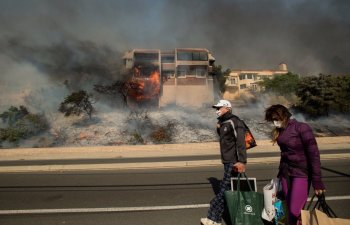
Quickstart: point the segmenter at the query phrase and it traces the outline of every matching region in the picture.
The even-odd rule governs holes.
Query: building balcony
[[[175,63],[163,63],[161,64],[162,70],[175,70]]]
[[[209,62],[208,64],[208,61],[176,61],[176,64],[179,65],[204,65],[208,66]]]

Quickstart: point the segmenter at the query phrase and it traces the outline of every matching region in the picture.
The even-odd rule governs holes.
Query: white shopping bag
[[[263,187],[264,201],[264,208],[262,212],[262,218],[268,221],[272,221],[276,214],[274,203],[276,202],[276,196],[278,189],[279,179],[277,178],[273,178],[275,179],[272,179],[270,183],[269,183]]]

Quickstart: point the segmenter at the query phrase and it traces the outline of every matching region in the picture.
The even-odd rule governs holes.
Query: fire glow
[[[145,77],[141,75],[141,71],[139,69],[135,68],[135,75],[131,82],[130,81],[131,87],[129,91],[129,96],[133,97],[136,101],[144,101],[153,100],[159,97],[160,91],[160,72],[157,70],[152,72],[150,76],[149,77]]]

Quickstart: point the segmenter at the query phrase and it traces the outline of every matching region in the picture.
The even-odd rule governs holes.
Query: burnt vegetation
[[[102,85],[98,84],[94,85],[94,91],[95,91],[100,94],[111,97],[115,101],[116,101],[121,98],[123,107],[127,107],[128,105],[128,99],[130,91],[132,90],[135,92],[141,92],[138,90],[141,90],[140,85],[139,83],[130,81],[117,81],[110,85]]]
[[[132,128],[137,128],[126,132],[131,134],[131,138],[127,141],[131,144],[144,144],[150,142],[158,144],[165,143],[169,143],[172,141],[172,137],[175,125],[176,124],[170,121],[164,124],[160,124],[152,119],[148,114],[148,111],[132,111],[128,117],[128,121],[131,125]]]
[[[172,138],[172,131],[174,128],[174,124],[173,122],[169,122],[165,125],[161,126],[162,125],[155,126],[150,136],[154,143],[167,143],[171,142]]]

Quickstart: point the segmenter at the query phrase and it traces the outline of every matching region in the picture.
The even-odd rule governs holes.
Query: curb
[[[181,161],[122,163],[87,164],[43,165],[30,165],[2,166],[1,162],[12,161],[21,161],[19,162],[42,160],[61,160],[84,159],[116,159],[157,158],[183,156],[201,156],[205,155],[212,156],[219,156],[219,142],[210,142],[206,143],[171,144],[153,145],[113,146],[79,147],[41,148],[4,149],[0,150],[0,173],[49,172],[79,171],[88,170],[118,170],[141,169],[177,168],[186,167],[221,166],[221,161],[217,159],[209,160],[193,160]],[[331,150],[350,149],[350,139],[347,135],[340,137],[330,137],[316,138],[321,152],[321,160],[350,159],[350,152],[342,153],[322,154],[322,150]],[[269,140],[257,140],[258,146],[248,151],[248,164],[263,164],[278,163],[281,158],[276,156],[270,157],[254,157],[254,153],[262,153],[279,152],[279,148],[277,144],[273,146]]]
[[[8,149],[0,149],[0,157],[1,161],[20,160],[34,160],[57,159],[80,159],[103,158],[136,158],[159,157],[184,156],[209,155],[219,155],[219,142],[207,142],[205,143],[166,144],[152,145],[132,145],[110,146],[68,147],[42,148],[30,148]],[[320,150],[327,149],[339,149],[350,148],[350,136],[341,136],[337,137],[328,137],[316,138]],[[273,145],[270,140],[257,140],[257,145],[259,146],[247,151],[250,152],[260,153],[269,152],[278,152],[279,148],[277,144]]]
[[[21,173],[44,172],[57,172],[80,171],[86,171],[121,170],[129,170],[152,169],[182,168],[199,167],[207,167],[218,166],[222,165],[221,160],[196,160],[192,161],[182,161],[160,162],[134,163],[119,163],[97,164],[83,164],[61,165],[41,165],[19,166],[0,166],[0,173]],[[248,159],[248,165],[261,164],[272,164],[280,162],[280,157],[266,157],[262,158],[252,158]],[[321,160],[329,160],[346,159],[350,159],[350,153],[346,153],[342,154],[329,154],[321,155]]]

